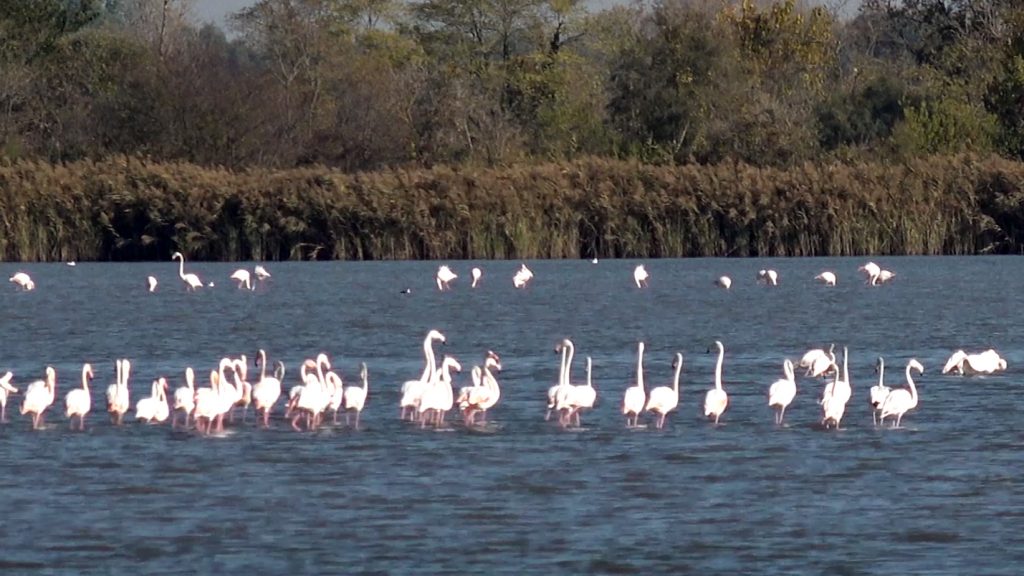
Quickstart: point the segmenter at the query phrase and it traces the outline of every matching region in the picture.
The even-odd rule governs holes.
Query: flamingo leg
[[[359,431],[359,424],[360,420],[361,410],[357,410],[356,412],[355,419],[355,429]]]

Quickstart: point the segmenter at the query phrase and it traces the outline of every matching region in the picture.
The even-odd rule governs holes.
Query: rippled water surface
[[[3,266],[9,275],[23,268],[36,279],[36,291],[0,290],[3,341],[0,370],[12,370],[21,389],[51,364],[58,370],[58,399],[43,430],[33,432],[13,396],[0,436],[6,471],[0,506],[0,571],[7,573],[496,573],[1019,574],[1024,559],[1020,368],[1024,363],[1024,337],[1020,328],[1024,259],[1009,257],[879,259],[899,275],[890,286],[867,287],[855,272],[862,259],[650,260],[651,288],[639,291],[632,283],[633,260],[529,262],[536,276],[527,290],[515,290],[510,280],[519,262],[452,262],[459,277],[451,292],[439,293],[432,282],[437,263],[283,263],[269,266],[274,278],[254,292],[235,290],[227,277],[238,265],[187,263],[213,287],[186,294],[174,263]],[[279,416],[268,431],[237,423],[218,438],[141,424],[110,425],[101,392],[114,378],[114,358],[132,358],[132,405],[161,374],[177,388],[187,365],[206,375],[222,355],[254,354],[260,346],[288,365],[285,388],[298,382],[298,362],[325,350],[348,383],[355,381],[362,360],[370,367],[370,396],[360,432],[334,425],[314,433],[294,433]],[[488,348],[502,355],[502,398],[485,430],[423,430],[397,420],[399,384],[422,371],[422,336],[433,327],[449,337],[443,351],[462,360],[461,386]],[[821,383],[803,377],[784,427],[775,426],[766,403],[767,387],[782,374],[781,361],[832,342],[849,347],[853,395],[841,431],[819,429]],[[684,354],[681,403],[665,430],[626,429],[619,412],[623,391],[634,379],[637,340],[646,341],[646,380],[651,387],[670,383],[672,353]],[[577,343],[573,380],[583,380],[584,356],[592,355],[599,405],[583,417],[583,429],[566,431],[544,421],[545,390],[556,381],[559,360],[553,345],[567,335]],[[888,384],[901,385],[905,363],[914,356],[927,368],[919,381],[920,404],[899,430],[873,428],[867,399],[878,355],[886,357]],[[1006,375],[964,378],[940,375],[945,358],[958,348],[997,348],[1010,363]],[[84,360],[96,366],[92,411],[85,433],[70,432],[63,417],[63,396],[75,385]],[[715,355],[707,352],[717,338],[726,345],[724,378],[731,404],[718,427],[700,417],[704,393],[712,384]],[[771,288],[754,284],[758,268],[777,268],[781,285]],[[826,268],[839,274],[839,286],[826,289],[811,278]],[[470,266],[484,269],[481,287],[469,289]],[[735,280],[730,292],[711,284],[724,273]],[[161,280],[156,294],[144,290],[149,273]]]

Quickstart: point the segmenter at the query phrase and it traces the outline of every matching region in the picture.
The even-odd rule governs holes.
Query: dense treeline
[[[435,165],[500,165],[601,156],[666,165],[739,161],[758,166],[794,166],[806,161],[904,159],[923,155],[972,152],[1020,159],[1024,151],[1024,11],[1017,0],[862,0],[858,12],[840,19],[825,6],[808,7],[791,0],[660,0],[586,12],[580,0],[261,0],[229,19],[229,37],[217,27],[197,25],[189,16],[190,0],[0,0],[0,157],[68,161],[122,154],[227,167],[325,165],[348,171]]]
[[[578,0],[261,0],[230,18],[231,35],[189,19],[190,0],[0,0],[0,258],[21,260],[166,258],[175,249],[206,259],[654,256],[1020,252],[1024,220],[1018,208],[1024,150],[1024,12],[1015,0],[865,0],[849,19],[790,0],[664,0],[587,12]]]
[[[660,167],[629,161],[589,159],[516,168],[440,168],[349,174],[321,167],[229,171],[179,163],[154,163],[131,158],[57,165],[24,161],[0,166],[0,257],[11,260],[165,259],[178,248],[199,259],[565,258],[599,256],[693,256],[1018,253],[1023,249],[1024,164],[1003,159],[959,156],[909,160],[900,164],[805,164],[785,170],[724,163],[706,166]]]

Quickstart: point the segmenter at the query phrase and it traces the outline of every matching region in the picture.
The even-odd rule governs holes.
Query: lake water
[[[3,573],[369,573],[378,574],[497,573],[1018,574],[1024,557],[1024,485],[1020,473],[1024,397],[1018,393],[1024,349],[1019,313],[1024,307],[1024,260],[1012,257],[876,258],[899,275],[888,286],[868,287],[855,270],[865,259],[646,260],[651,288],[639,291],[632,283],[633,260],[528,262],[536,276],[527,290],[515,290],[510,279],[520,262],[449,262],[460,278],[443,294],[433,284],[437,263],[270,263],[273,279],[254,292],[235,290],[227,275],[239,265],[188,262],[186,267],[217,286],[186,294],[174,263],[2,265],[8,275],[25,269],[38,284],[34,292],[0,289],[0,316],[4,332],[0,370],[12,370],[20,388],[52,364],[58,371],[57,400],[42,431],[32,431],[14,396],[0,438],[6,471],[0,507]],[[360,432],[340,426],[296,434],[278,417],[269,431],[238,424],[217,438],[136,423],[114,428],[105,415],[102,392],[114,378],[114,359],[132,358],[132,405],[161,374],[176,388],[187,365],[196,368],[199,386],[222,355],[255,354],[261,346],[288,366],[285,388],[297,383],[300,360],[326,351],[347,383],[356,381],[360,361],[369,365],[370,393]],[[433,327],[448,336],[443,350],[462,361],[461,386],[489,348],[500,354],[502,396],[488,433],[417,428],[397,420],[400,382],[420,375],[423,335]],[[831,343],[849,347],[853,395],[840,431],[819,428],[821,383],[802,377],[784,427],[776,427],[766,403],[767,387],[782,375],[782,360]],[[626,429],[619,410],[624,390],[634,379],[637,340],[645,341],[647,386],[670,384],[672,354],[684,354],[681,403],[664,430]],[[573,337],[577,350],[573,380],[582,381],[586,355],[593,356],[598,402],[579,430],[563,430],[543,419],[546,389],[556,381],[559,361],[553,346],[563,337]],[[902,386],[904,365],[913,357],[924,363],[919,404],[898,430],[873,428],[867,397],[877,356],[885,356],[889,385]],[[952,350],[997,348],[1010,364],[1006,375],[966,378],[940,375]],[[85,433],[69,432],[62,405],[85,360],[96,366],[92,411]],[[703,395],[713,382],[715,339],[725,344],[724,381],[731,401],[719,427],[701,418]],[[779,287],[755,285],[758,268],[778,269]],[[838,273],[839,285],[828,289],[811,279],[826,268]],[[469,269],[476,264],[484,270],[481,286],[469,289]],[[722,273],[735,280],[729,292],[712,285]],[[144,289],[149,274],[161,280],[156,293]]]

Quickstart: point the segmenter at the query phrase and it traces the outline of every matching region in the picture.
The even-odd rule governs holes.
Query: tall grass
[[[645,257],[1020,253],[1024,247],[1024,165],[996,158],[949,156],[917,159],[904,164],[808,164],[785,170],[756,168],[741,164],[661,167],[601,159],[497,169],[450,168],[387,171],[349,175],[319,167],[277,171],[258,169],[236,172],[181,163],[154,163],[131,157],[59,165],[20,161],[0,166],[0,259],[22,261],[166,259],[177,249],[198,260],[352,259]]]

